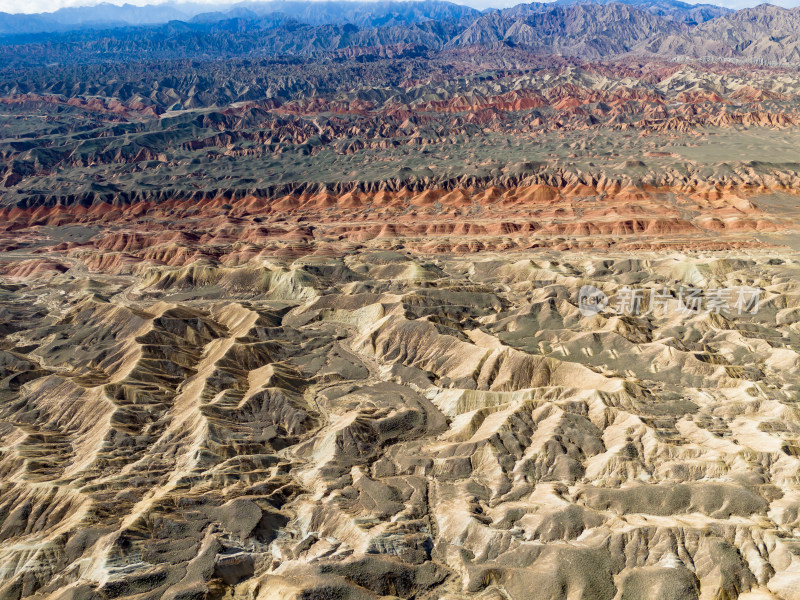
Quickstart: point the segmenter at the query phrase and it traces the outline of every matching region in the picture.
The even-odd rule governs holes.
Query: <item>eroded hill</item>
[[[765,6],[736,12],[666,0],[618,3],[527,5],[483,14],[436,2],[337,15],[334,3],[302,23],[288,14],[236,12],[163,25],[50,33],[2,41],[0,73],[0,598],[15,600],[388,600],[798,600],[800,282],[800,77],[794,65],[797,12]]]
[[[565,598],[794,598],[797,515],[798,273],[800,258],[793,252],[758,249],[728,253],[516,252],[429,256],[403,248],[394,237],[336,256],[252,256],[239,241],[237,258],[212,259],[219,241],[183,234],[154,241],[140,235],[98,235],[95,242],[61,244],[41,259],[4,261],[1,409],[0,590],[5,598]],[[707,301],[719,289],[760,289],[759,309],[680,312],[676,296],[686,286],[701,290]],[[644,304],[641,316],[616,311],[627,286],[673,294],[666,311]],[[610,297],[608,310],[585,317],[579,310],[578,287],[590,282]],[[193,247],[191,257],[156,260],[159,249]],[[149,260],[124,262],[145,247]]]

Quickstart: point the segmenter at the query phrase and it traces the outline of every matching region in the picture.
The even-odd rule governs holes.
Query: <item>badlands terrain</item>
[[[0,18],[0,231],[0,600],[800,600],[800,12],[765,5],[736,12],[715,6],[635,0],[625,4],[560,2],[484,12],[442,2],[354,4],[249,3],[207,12],[195,5],[165,5],[149,13],[108,6]]]

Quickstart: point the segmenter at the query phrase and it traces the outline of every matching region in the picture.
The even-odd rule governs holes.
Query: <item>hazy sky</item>
[[[0,12],[24,13],[48,12],[71,6],[84,6],[100,3],[84,0],[0,0]],[[528,0],[449,0],[456,3],[472,6],[479,8],[512,6]],[[706,2],[733,8],[740,8],[760,4],[762,0],[705,0]],[[797,6],[797,0],[773,0],[769,3],[781,6]],[[151,0],[128,0],[128,4],[145,5],[158,3]],[[110,2],[116,4],[124,4],[125,0]],[[216,4],[226,0],[208,0]],[[693,4],[698,3],[691,0],[683,0]],[[196,2],[203,2],[203,0],[192,0]]]

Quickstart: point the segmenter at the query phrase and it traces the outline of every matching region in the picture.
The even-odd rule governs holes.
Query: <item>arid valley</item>
[[[444,2],[252,2],[205,13],[195,5],[167,4],[148,22],[132,6],[77,9],[33,15],[0,15],[0,300],[0,600],[800,600],[800,69],[800,10],[763,5],[739,10],[662,0],[614,3],[561,1],[482,11]]]

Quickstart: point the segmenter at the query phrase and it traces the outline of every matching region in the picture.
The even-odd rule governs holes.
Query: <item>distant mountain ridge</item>
[[[788,9],[766,4],[744,9],[700,25],[692,31],[669,35],[653,41],[651,51],[657,54],[695,58],[713,57],[740,59],[750,62],[774,63],[800,65],[800,8]]]
[[[663,18],[691,25],[695,25],[735,12],[730,8],[709,4],[691,4],[677,0],[556,0],[552,4],[564,6],[589,3],[602,4],[620,3],[629,5]]]
[[[800,66],[800,9],[785,9],[766,4],[734,12],[714,5],[691,5],[675,0],[559,0],[553,3],[520,4],[509,9],[481,11],[439,0],[412,2],[310,2],[282,0],[273,2],[245,2],[226,7],[225,11],[205,12],[160,24],[104,25],[102,19],[127,14],[130,19],[137,18],[136,7],[102,5],[96,10],[84,8],[52,13],[49,18],[62,20],[66,30],[32,33],[10,25],[0,17],[0,63],[11,69],[55,65],[164,60],[251,58],[316,55],[402,47],[404,52],[429,52],[468,47],[516,46],[539,55],[554,55],[594,60],[630,55],[680,59],[738,60],[743,62]],[[166,18],[174,8],[200,5],[161,5],[161,17]],[[31,24],[44,15],[9,15]],[[99,20],[70,25],[66,21],[91,17]]]
[[[105,29],[144,25],[158,25],[176,21],[207,23],[238,18],[251,19],[277,14],[310,25],[342,24],[349,23],[364,27],[407,25],[427,20],[456,20],[464,18],[476,18],[482,13],[474,8],[441,0],[394,1],[324,0],[310,2],[306,0],[271,0],[262,2],[247,0],[234,3],[169,2],[142,6],[129,4],[117,5],[106,2],[92,6],[70,7],[47,13],[13,14],[0,12],[0,34],[20,34],[61,32],[85,29]],[[666,19],[689,24],[697,24],[731,13],[730,9],[708,4],[691,5],[677,0],[558,0],[537,5],[541,8],[582,4],[626,4]],[[520,5],[533,8],[537,4]]]
[[[249,1],[230,3],[169,3],[141,6],[126,4],[120,6],[106,3],[93,6],[64,8],[52,13],[22,14],[0,13],[0,34],[19,34],[60,32],[84,29],[104,29],[143,25],[160,25],[171,21],[212,22],[238,18],[251,19],[277,14],[310,25],[341,24],[350,23],[363,27],[376,27],[415,23],[427,20],[455,20],[467,17],[477,17],[480,13],[476,9],[442,0],[396,1],[392,0],[370,1],[331,0],[325,1],[274,0],[265,2]]]
[[[447,47],[453,47],[502,42],[525,46],[535,51],[587,58],[598,58],[630,51],[638,44],[660,34],[678,35],[683,32],[681,25],[673,21],[663,19],[646,11],[621,3],[598,4],[590,3],[574,3],[560,6],[535,4],[518,6],[504,11],[484,15],[477,19],[463,32],[447,43]]]

